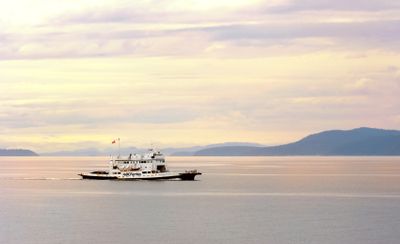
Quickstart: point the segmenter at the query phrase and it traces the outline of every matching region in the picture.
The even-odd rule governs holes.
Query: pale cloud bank
[[[4,60],[15,59],[64,58],[131,56],[179,56],[208,55],[225,56],[229,54],[233,57],[244,52],[256,56],[268,55],[272,48],[281,45],[283,53],[288,45],[293,50],[311,52],[325,48],[347,51],[356,48],[361,50],[376,49],[387,50],[398,49],[399,27],[399,4],[394,1],[357,1],[353,2],[341,1],[279,1],[272,5],[260,2],[224,9],[210,5],[211,7],[198,10],[189,7],[171,8],[175,4],[157,3],[124,4],[120,2],[94,5],[82,5],[82,9],[74,9],[52,16],[45,18],[40,24],[32,25],[27,24],[7,31],[0,31],[0,58]],[[3,20],[12,23],[13,18]],[[282,8],[277,13],[273,10],[277,8]],[[253,52],[254,46],[259,50]],[[299,10],[312,11],[305,13]]]
[[[369,11],[373,12],[397,9],[400,9],[400,4],[398,1],[390,0],[354,0],[350,1],[344,0],[337,0],[333,1],[327,0],[293,0],[291,1],[287,1],[277,6],[272,7],[268,6],[265,8],[267,12],[286,12],[309,11],[353,11],[357,12],[364,11]]]

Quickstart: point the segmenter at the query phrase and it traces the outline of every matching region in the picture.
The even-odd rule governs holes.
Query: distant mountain
[[[368,156],[391,155],[400,155],[400,131],[396,130],[388,130],[368,128],[363,127],[351,130],[336,130],[326,131],[308,136],[296,142],[278,146],[264,147],[242,146],[232,146],[216,147],[200,150],[194,153],[195,156],[274,156],[309,155],[345,155],[364,155]]]
[[[64,151],[58,151],[45,153],[41,153],[42,156],[103,156],[114,155],[118,154],[118,149],[114,148],[108,148],[101,150],[94,148],[83,148],[83,149]],[[141,153],[147,150],[134,147],[127,147],[125,148],[121,148],[119,151],[121,155],[128,155],[131,153]]]
[[[261,146],[265,146],[260,144],[255,143],[241,142],[226,142],[224,143],[207,145],[205,146],[198,146],[178,148],[166,148],[160,149],[165,155],[174,156],[192,156],[196,152],[200,150],[209,148],[227,146],[254,146],[252,147]],[[118,149],[114,148],[108,148],[101,150],[94,148],[82,148],[84,149],[65,151],[60,151],[44,153],[41,153],[42,156],[101,156],[114,155],[118,154]],[[148,149],[143,148],[129,147],[125,147],[120,149],[120,155],[128,155],[131,153],[142,153],[147,151]]]
[[[205,145],[207,146],[197,146],[185,148],[167,148],[162,150],[165,154],[173,156],[192,156],[198,151],[210,148],[221,147],[225,147],[244,146],[259,147],[266,146],[261,144],[256,143],[244,142],[224,142],[224,143]]]
[[[38,154],[30,150],[24,149],[0,149],[0,156],[39,156]]]

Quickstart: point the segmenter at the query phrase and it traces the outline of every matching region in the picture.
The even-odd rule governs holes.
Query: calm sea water
[[[204,173],[195,182],[171,181],[145,181],[127,182],[79,180],[77,173],[105,167],[108,161],[107,157],[41,157],[29,158],[1,157],[0,162],[0,243],[230,243],[392,243],[400,243],[400,158],[390,157],[181,157],[168,157],[169,167],[176,170],[196,168]]]

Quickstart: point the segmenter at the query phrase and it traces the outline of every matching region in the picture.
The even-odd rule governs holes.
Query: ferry
[[[167,169],[165,158],[161,152],[150,148],[147,153],[141,154],[131,154],[126,158],[119,157],[110,159],[108,170],[101,170],[78,174],[84,179],[107,180],[167,180],[171,179],[190,180],[195,180],[195,176],[203,174],[195,170],[188,170],[181,172],[174,172]]]

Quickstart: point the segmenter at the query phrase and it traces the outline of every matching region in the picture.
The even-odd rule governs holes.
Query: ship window
[[[157,170],[161,172],[165,172],[166,171],[166,167],[163,165],[158,165],[157,168]]]

